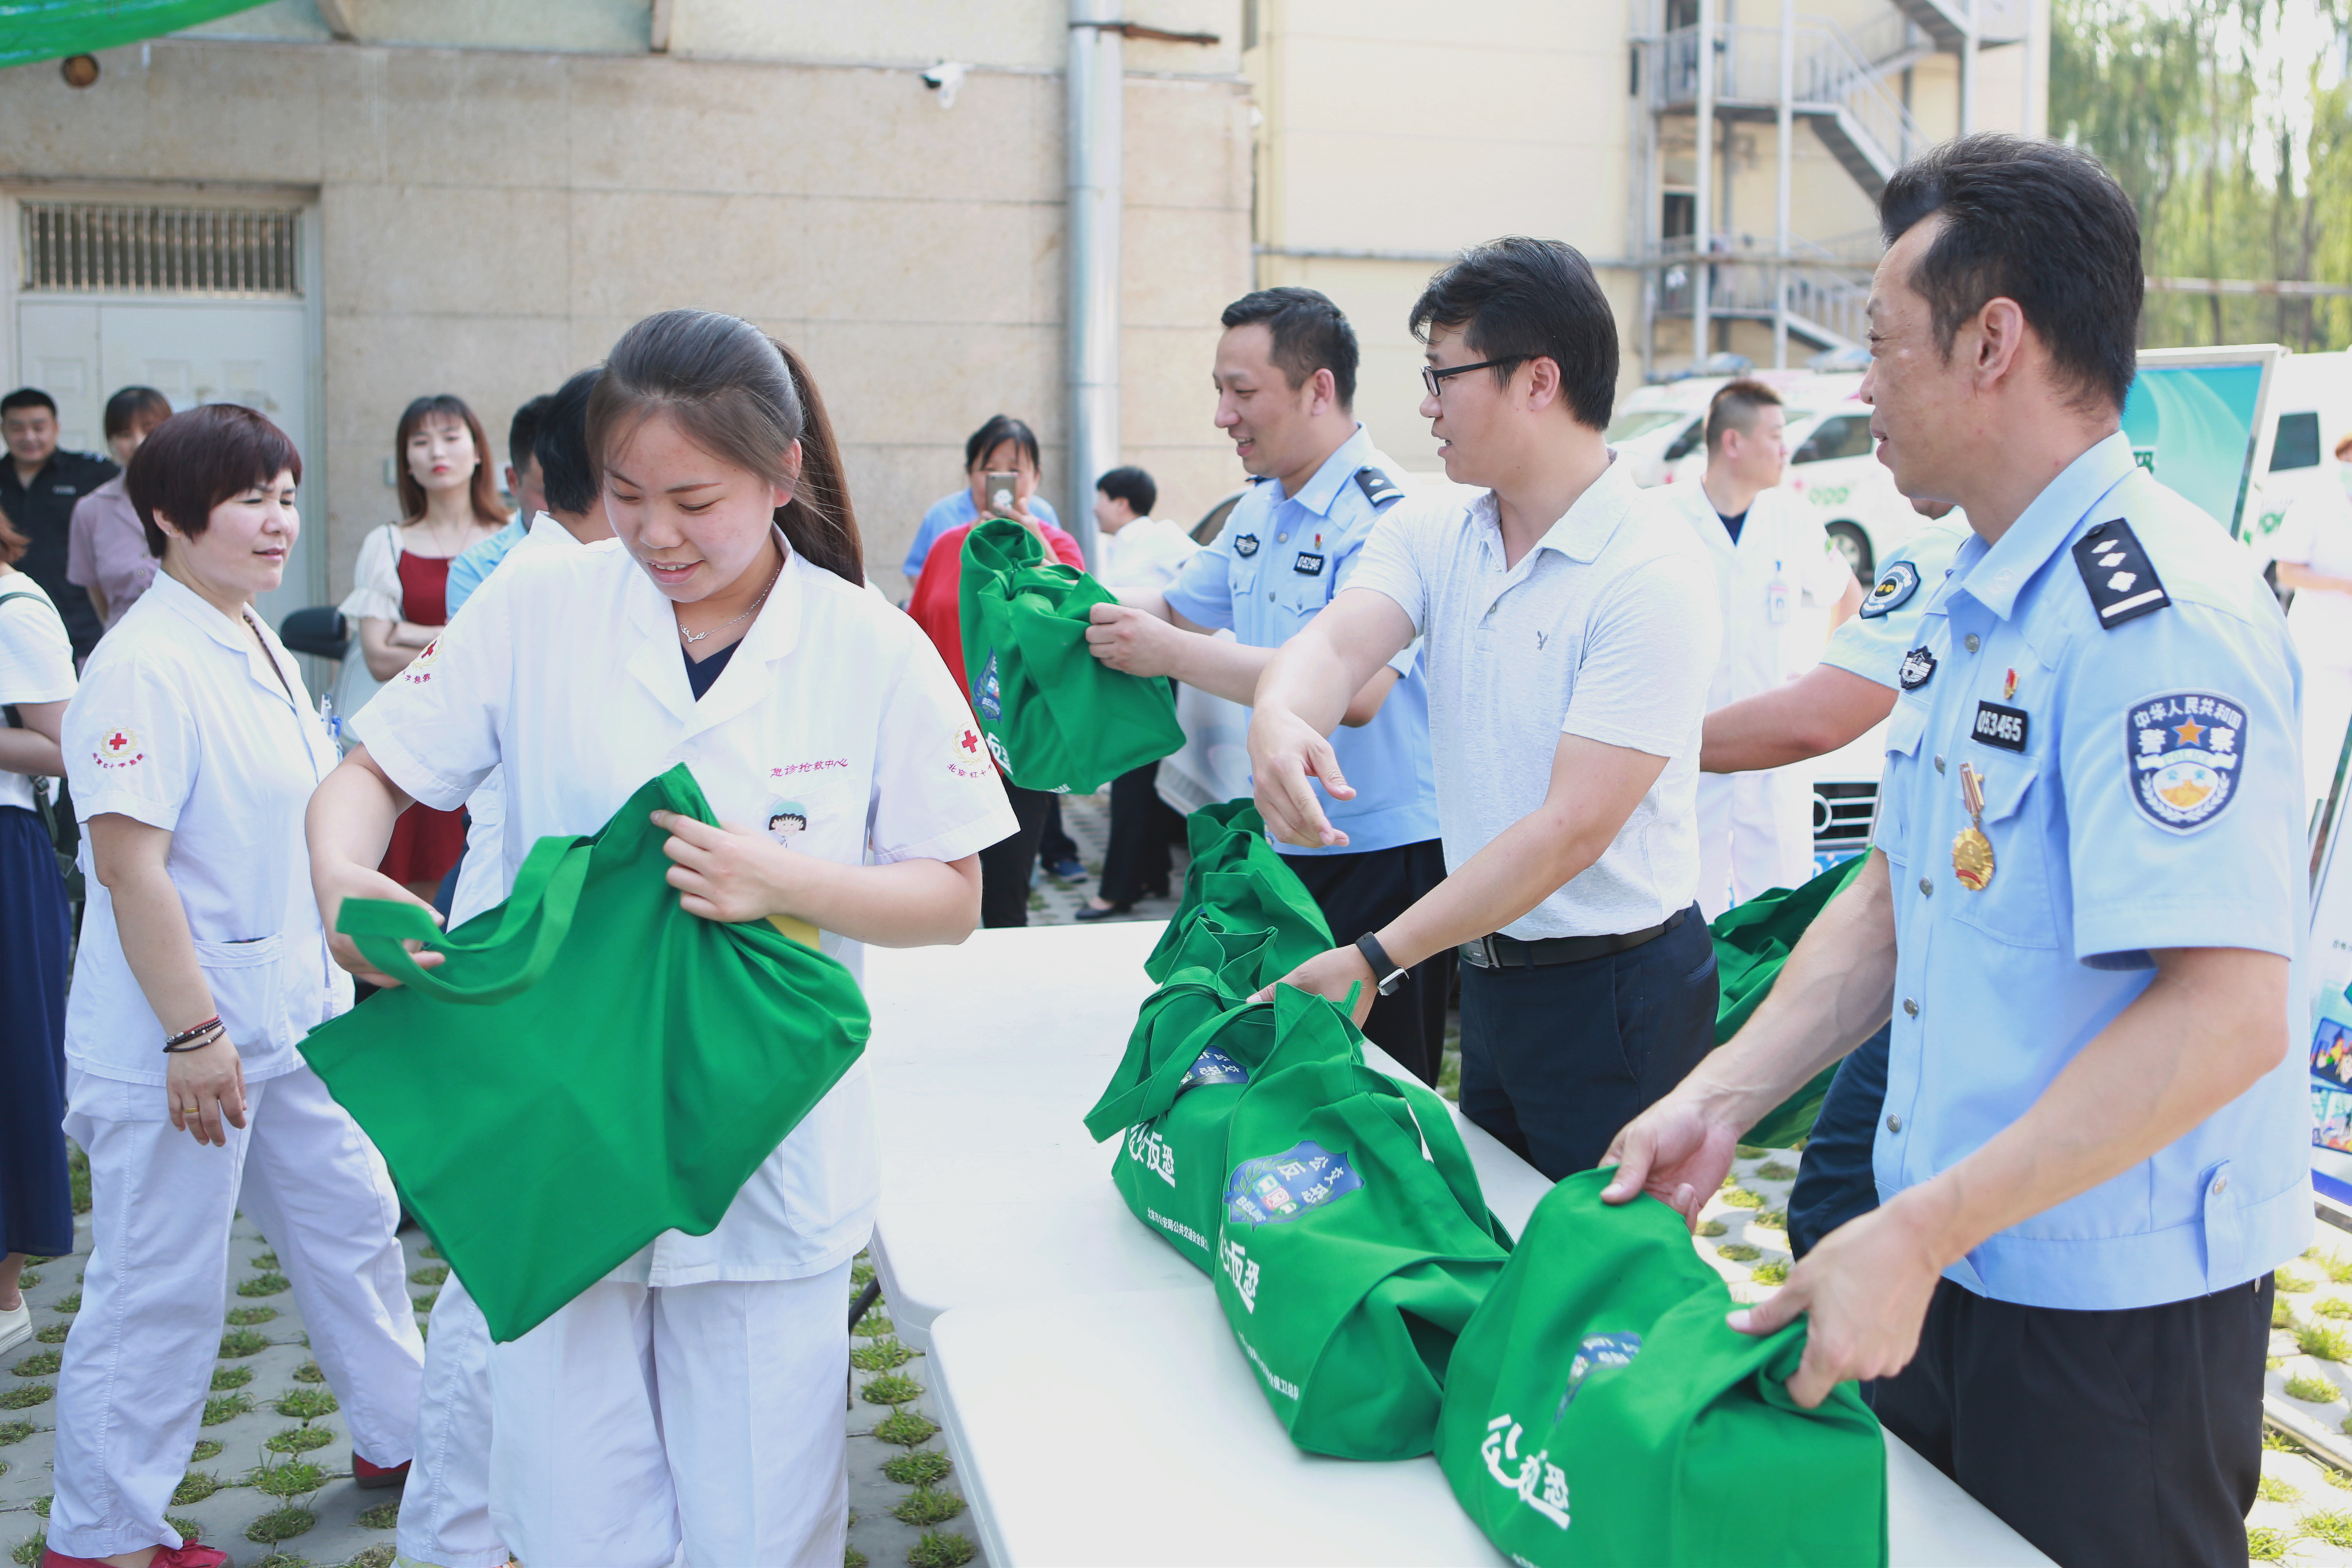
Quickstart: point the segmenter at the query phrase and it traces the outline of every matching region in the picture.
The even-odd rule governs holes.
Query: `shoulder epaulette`
[[[1355,475],[1355,482],[1376,510],[1381,510],[1402,499],[1405,493],[1401,486],[1383,470],[1375,467],[1368,466],[1359,469]]]
[[[2170,600],[2128,522],[2119,517],[2096,525],[2073,547],[2072,553],[2101,625],[2108,629],[2169,605]]]

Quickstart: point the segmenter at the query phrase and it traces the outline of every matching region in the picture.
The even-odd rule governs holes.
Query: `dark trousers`
[[[1465,964],[1462,971],[1463,1056],[1458,1103],[1464,1114],[1554,1181],[1596,1166],[1622,1126],[1675,1086],[1712,1047],[1718,997],[1716,958],[1706,924],[1694,905],[1674,929],[1633,949],[1574,963],[1504,969]]]
[[[1285,858],[1319,906],[1337,942],[1347,945],[1391,922],[1445,878],[1442,842],[1431,840],[1383,849],[1336,855],[1292,855]],[[1448,949],[1414,966],[1394,994],[1376,999],[1363,1026],[1364,1035],[1426,1084],[1434,1085],[1443,1062],[1445,1019],[1457,957]]]
[[[1801,1259],[1830,1232],[1879,1205],[1873,1163],[1875,1132],[1885,1094],[1891,1026],[1883,1027],[1846,1058],[1836,1073],[1804,1148],[1788,1208],[1788,1232],[1793,1255]]]
[[[1057,798],[1050,793],[1023,789],[1006,781],[1003,786],[1018,825],[1013,835],[982,850],[979,855],[982,877],[982,923],[984,928],[1020,927],[1027,925],[1030,882],[1047,810]]]
[[[1060,795],[1047,793],[1037,852],[1045,864],[1050,867],[1078,858],[1077,847],[1063,825]]]
[[[74,1227],[66,1145],[62,1127],[65,1068],[63,1050],[68,972],[68,915],[66,892],[50,842],[34,811],[0,806],[0,1251],[59,1257],[74,1250]]]
[[[1160,798],[1155,786],[1159,763],[1155,761],[1119,775],[1110,785],[1110,825],[1097,896],[1112,905],[1130,905],[1152,889],[1167,889],[1171,869],[1171,844],[1183,834],[1183,818]]]
[[[2245,1519],[2260,1478],[2263,1395],[2274,1282],[2267,1276],[2204,1297],[2132,1310],[2085,1312],[1986,1300],[1945,1279],[1937,1285],[1916,1357],[1899,1375],[1873,1384],[1872,1401],[1881,1422],[2063,1568],[2203,1568],[2246,1560]]]

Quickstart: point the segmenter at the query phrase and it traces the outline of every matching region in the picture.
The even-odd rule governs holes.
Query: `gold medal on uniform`
[[[1959,769],[1964,806],[1971,816],[1971,825],[1958,835],[1952,845],[1952,859],[1956,877],[1962,886],[1972,891],[1983,891],[1994,876],[1995,863],[1992,847],[1981,826],[1983,805],[1983,777],[1967,762]]]

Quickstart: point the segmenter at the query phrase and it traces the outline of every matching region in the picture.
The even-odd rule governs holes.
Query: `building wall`
[[[513,407],[601,357],[630,321],[688,304],[743,314],[803,351],[841,435],[874,574],[887,588],[924,506],[960,485],[964,436],[999,410],[1030,418],[1045,442],[1048,495],[1064,497],[1064,102],[1059,69],[1066,7],[1050,0],[832,6],[676,0],[671,55],[646,55],[646,1],[343,0],[360,42],[330,42],[314,0],[279,0],[187,36],[109,52],[97,87],[76,93],[42,64],[0,73],[0,187],[136,188],[146,200],[224,183],[309,193],[320,213],[326,453],[307,506],[329,531],[331,593],[345,591],[360,539],[397,505],[383,472],[399,409],[417,394],[453,390],[472,402],[499,447]],[[1202,395],[1218,309],[1249,286],[1249,131],[1234,0],[1174,0],[1174,23],[1222,33],[1227,46],[1130,45],[1126,138],[1123,437],[1128,458],[1154,468],[1174,510],[1206,507],[1236,471]],[[919,79],[919,67],[985,47],[950,109]],[[858,65],[776,57],[802,46]]]

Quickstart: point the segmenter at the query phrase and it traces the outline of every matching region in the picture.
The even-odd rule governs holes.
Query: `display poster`
[[[2121,422],[2137,460],[2163,483],[2215,518],[2234,537],[2239,536],[2252,476],[2267,464],[2273,423],[2265,416],[2273,369],[2284,352],[2273,344],[2143,352]]]

